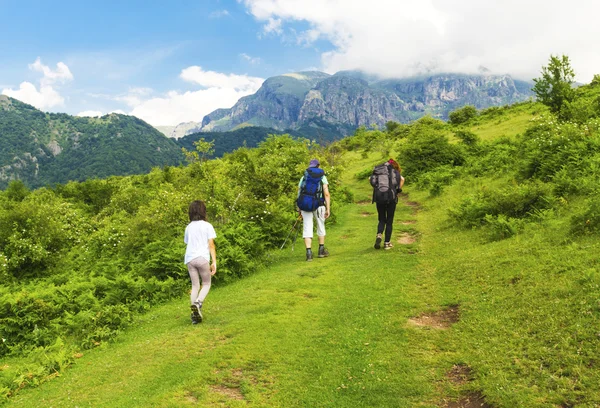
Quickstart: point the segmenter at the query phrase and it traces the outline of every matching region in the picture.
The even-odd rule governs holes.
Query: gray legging
[[[202,257],[195,258],[187,264],[188,270],[192,284],[192,288],[190,298],[192,304],[195,302],[203,303],[203,302],[209,291],[211,286],[211,278],[209,262]],[[202,286],[200,290],[200,278],[202,282]]]

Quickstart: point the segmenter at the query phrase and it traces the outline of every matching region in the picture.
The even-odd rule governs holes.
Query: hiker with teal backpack
[[[376,204],[378,215],[378,223],[376,240],[374,246],[375,249],[380,249],[382,240],[385,234],[384,249],[392,249],[391,237],[396,206],[398,199],[398,195],[402,190],[404,179],[401,175],[401,168],[395,160],[391,159],[386,162],[375,167],[370,178],[370,182],[373,188],[373,197],[372,202]]]
[[[196,200],[189,205],[189,218],[190,222],[185,229],[184,238],[184,243],[187,245],[185,255],[184,262],[187,266],[192,286],[190,297],[191,305],[191,318],[192,324],[196,324],[201,323],[203,319],[202,312],[202,306],[211,286],[211,277],[215,274],[217,269],[216,252],[214,241],[216,234],[212,225],[207,222],[206,211],[206,207],[204,201]]]
[[[298,187],[297,208],[301,215],[303,220],[303,234],[306,250],[306,261],[313,261],[312,245],[313,233],[313,220],[316,220],[319,246],[318,253],[319,258],[327,257],[330,254],[324,246],[326,232],[325,229],[325,221],[330,215],[330,195],[328,187],[328,181],[323,171],[320,167],[320,163],[316,158],[310,161],[309,166],[300,180]]]

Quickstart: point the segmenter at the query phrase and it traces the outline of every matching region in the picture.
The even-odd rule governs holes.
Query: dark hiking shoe
[[[323,247],[320,247],[318,252],[318,256],[319,258],[323,258],[329,256],[329,253],[327,249]]]
[[[201,311],[201,307],[199,304],[195,303],[191,306],[192,316],[192,324],[197,324],[202,322],[203,318]]]
[[[381,247],[382,238],[381,236],[377,236],[374,246],[375,249],[380,249]]]
[[[199,323],[198,319],[193,312],[191,315],[191,322],[194,326],[195,325]]]
[[[311,261],[313,260],[313,256],[312,251],[311,249],[307,249],[306,254],[306,261]]]

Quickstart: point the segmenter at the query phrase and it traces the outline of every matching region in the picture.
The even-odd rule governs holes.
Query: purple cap
[[[309,167],[318,167],[320,164],[319,160],[315,159],[312,159],[309,164]]]

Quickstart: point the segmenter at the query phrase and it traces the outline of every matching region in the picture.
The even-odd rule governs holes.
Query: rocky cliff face
[[[332,124],[343,123],[355,127],[375,125],[384,126],[387,121],[397,120],[395,112],[403,107],[402,101],[395,95],[376,88],[371,88],[367,82],[361,79],[343,76],[334,76],[318,83],[306,96],[295,125],[318,118]]]
[[[533,95],[528,83],[516,81],[507,75],[490,75],[486,73],[478,75],[445,74],[399,79],[378,80],[374,77],[351,71],[343,71],[332,76],[318,72],[307,72],[284,75],[267,79],[256,94],[242,98],[230,109],[219,109],[204,117],[200,131],[225,131],[248,125],[271,127],[280,130],[305,128],[309,124],[314,127],[316,123],[347,129],[373,125],[383,127],[387,121],[407,122],[427,114],[443,119],[447,119],[448,113],[464,105],[473,105],[478,108],[508,104],[525,100]]]

